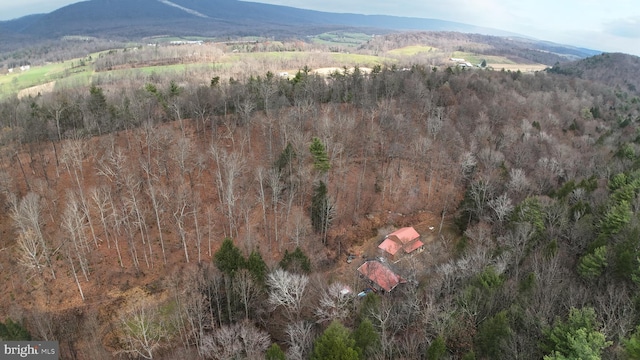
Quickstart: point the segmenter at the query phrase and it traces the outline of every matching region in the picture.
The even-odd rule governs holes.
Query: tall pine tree
[[[245,267],[245,260],[241,253],[239,248],[234,245],[232,239],[226,237],[221,247],[214,255],[214,262],[217,268],[224,273],[231,276],[239,269]]]
[[[312,142],[309,149],[314,159],[314,168],[322,173],[326,173],[331,167],[327,152],[324,145],[321,140],[317,137],[313,137]]]
[[[320,337],[315,341],[313,351],[311,357],[312,360],[324,360],[328,359],[337,360],[359,360],[359,354],[355,345],[355,341],[350,335],[348,330],[339,321],[333,321]]]
[[[333,219],[334,211],[333,205],[328,196],[327,192],[327,188],[324,182],[320,181],[314,190],[311,207],[311,219],[314,230],[322,236],[323,241],[326,245],[327,231]]]

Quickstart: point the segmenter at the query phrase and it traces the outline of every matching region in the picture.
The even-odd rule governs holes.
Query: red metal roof
[[[388,238],[387,238],[377,247],[381,249],[394,256],[401,247],[402,249],[402,245],[400,243]]]
[[[420,234],[412,227],[406,227],[397,230],[388,235],[382,243],[378,247],[393,256],[402,248],[406,254],[413,252],[425,244],[419,240]]]
[[[387,238],[392,237],[392,236],[397,238],[402,244],[406,244],[410,242],[415,239],[419,238],[420,234],[412,227],[405,227],[395,231],[388,235],[387,234]]]
[[[358,271],[386,291],[389,292],[395,288],[398,284],[407,282],[403,278],[396,274],[390,269],[379,261],[367,261],[358,268]]]
[[[416,239],[416,240],[403,246],[403,250],[408,254],[414,251],[424,245],[424,243],[418,239]]]

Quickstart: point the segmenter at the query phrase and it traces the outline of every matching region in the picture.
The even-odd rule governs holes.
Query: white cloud
[[[604,32],[619,37],[640,40],[640,15],[635,17],[619,19],[605,23],[604,26]]]

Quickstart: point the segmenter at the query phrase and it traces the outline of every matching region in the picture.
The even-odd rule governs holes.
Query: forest
[[[0,339],[59,341],[63,359],[604,359],[640,359],[640,95],[625,77],[637,76],[639,68],[606,83],[562,71],[514,72],[415,63],[373,66],[370,72],[345,66],[325,77],[306,65],[287,77],[271,71],[224,78],[214,70],[198,82],[155,72],[139,78],[97,82],[88,87],[60,89],[35,96],[9,97],[0,101],[0,265],[5,289],[0,293]],[[380,255],[373,250],[390,231],[414,225],[425,242],[425,252],[398,263],[406,282],[391,291],[355,295],[371,285],[354,270],[366,260]],[[621,55],[589,58],[591,68],[604,75]]]

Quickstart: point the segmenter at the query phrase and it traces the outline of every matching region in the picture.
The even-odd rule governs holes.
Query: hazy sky
[[[565,44],[592,48],[597,50],[622,52],[640,55],[640,1],[636,0],[452,0],[445,1],[423,0],[350,0],[263,0],[258,2],[277,4],[324,11],[405,16],[440,19],[505,30],[536,38]],[[35,13],[46,13],[78,0],[0,0],[0,21]]]

